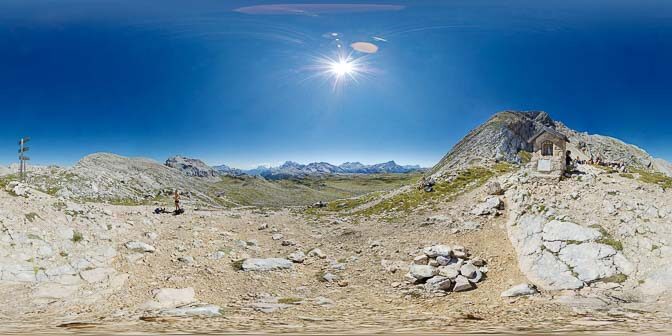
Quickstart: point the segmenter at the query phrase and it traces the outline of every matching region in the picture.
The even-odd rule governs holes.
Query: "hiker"
[[[176,189],[174,193],[175,211],[175,212],[179,212],[177,211],[181,210],[180,205],[180,198],[178,190]]]

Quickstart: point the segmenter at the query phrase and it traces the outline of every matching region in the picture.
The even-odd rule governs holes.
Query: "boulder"
[[[293,263],[289,260],[282,258],[269,258],[265,259],[255,258],[244,259],[242,266],[243,271],[270,271],[288,269],[292,268]]]

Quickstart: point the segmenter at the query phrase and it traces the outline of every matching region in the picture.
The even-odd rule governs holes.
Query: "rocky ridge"
[[[178,170],[187,176],[192,176],[197,177],[218,179],[219,173],[215,168],[209,166],[202,161],[197,159],[188,158],[183,156],[175,156],[166,160],[165,165]]]
[[[566,135],[570,140],[567,149],[572,151],[574,157],[578,156],[583,159],[587,160],[592,156],[606,161],[623,162],[632,167],[651,169],[672,176],[670,169],[670,164],[663,160],[654,158],[641,148],[611,137],[600,135],[591,135],[587,133],[573,130],[561,123],[552,119],[545,111],[504,111],[496,114],[484,123],[470,132],[447,153],[438,164],[431,169],[431,174],[438,177],[456,169],[460,169],[475,165],[486,165],[498,161],[503,161],[518,164],[525,160],[519,153],[523,151],[531,152],[532,146],[526,141],[546,126]]]

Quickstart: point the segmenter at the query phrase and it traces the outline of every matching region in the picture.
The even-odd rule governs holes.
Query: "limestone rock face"
[[[617,250],[601,241],[607,238],[599,229],[564,220],[549,218],[553,212],[543,208],[535,208],[534,204],[530,204],[530,199],[519,193],[526,193],[520,190],[507,192],[507,198],[512,200],[509,219],[507,225],[508,234],[518,254],[519,269],[536,285],[547,290],[577,289],[599,280],[618,275],[628,275],[632,271],[626,258]]]

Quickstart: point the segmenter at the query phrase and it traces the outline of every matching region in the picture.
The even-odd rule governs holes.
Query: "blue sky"
[[[84,155],[99,151],[164,160],[175,153],[200,158],[211,164],[224,164],[245,168],[287,160],[372,163],[393,160],[399,163],[432,166],[463,136],[495,112],[507,109],[544,110],[574,129],[614,136],[643,148],[656,156],[672,159],[672,2],[640,0],[552,1],[532,0],[382,1],[373,7],[364,2],[347,1],[358,6],[335,6],[336,1],[315,3],[310,6],[274,6],[272,1],[216,1],[64,0],[54,1],[6,0],[0,3],[0,107],[3,130],[0,134],[0,163],[15,162],[18,137],[30,134],[33,163],[73,164]],[[375,54],[353,53],[353,57],[364,57],[367,72],[334,88],[331,80],[315,70],[316,57],[334,57],[355,41],[375,43],[379,48]]]

